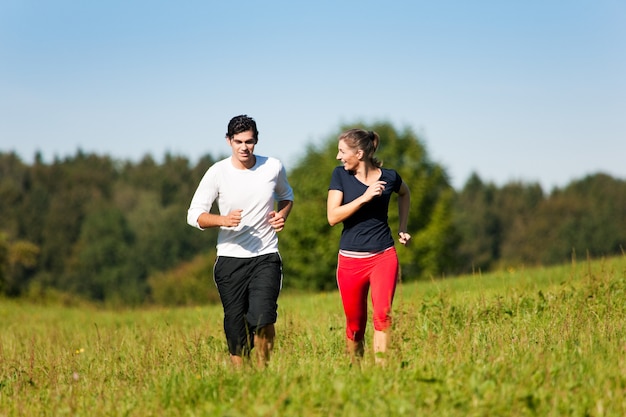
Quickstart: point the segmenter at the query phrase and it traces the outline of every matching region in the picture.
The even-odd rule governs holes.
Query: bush
[[[191,261],[182,264],[178,267],[169,271],[156,273],[148,278],[148,283],[152,302],[158,305],[165,306],[186,306],[212,304],[219,302],[219,295],[213,281],[213,267],[216,258],[214,252],[209,256],[203,255],[195,258]]]

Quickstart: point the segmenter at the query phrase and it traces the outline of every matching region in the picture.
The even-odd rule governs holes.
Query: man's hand
[[[235,209],[228,213],[228,215],[222,217],[224,218],[224,222],[223,226],[226,227],[236,227],[240,224],[242,217],[242,209]]]
[[[283,231],[285,223],[285,219],[280,213],[275,211],[271,211],[268,215],[269,222],[273,229],[277,232]]]

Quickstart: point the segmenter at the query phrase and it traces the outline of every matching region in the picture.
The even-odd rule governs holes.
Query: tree
[[[145,276],[139,276],[133,271],[130,253],[134,237],[129,229],[123,213],[114,207],[103,207],[89,213],[82,223],[79,238],[73,246],[66,273],[67,279],[65,283],[65,288],[71,291],[85,296],[90,299],[99,301],[122,300],[129,303],[141,301],[145,296],[146,289]]]
[[[551,264],[568,261],[575,254],[596,257],[622,254],[626,241],[626,181],[613,179],[604,174],[595,174],[573,182],[563,189],[555,189],[547,200],[539,208],[536,218],[529,230],[528,239],[536,243],[532,254],[536,262]]]
[[[335,287],[334,274],[337,258],[337,249],[340,233],[340,228],[330,228],[326,219],[326,206],[327,188],[332,170],[336,165],[334,158],[337,149],[328,144],[323,148],[318,150],[311,146],[308,147],[306,155],[289,174],[289,180],[294,192],[294,208],[290,215],[285,228],[279,235],[279,242],[281,254],[285,260],[284,267],[285,285],[293,288],[330,290]]]
[[[528,238],[533,223],[537,221],[537,214],[545,200],[542,188],[538,183],[524,184],[520,182],[512,182],[504,186],[496,192],[494,202],[494,210],[497,214],[500,225],[499,250],[500,259],[494,259],[495,263],[507,264],[505,266],[519,266],[536,260],[535,254],[542,243]]]
[[[488,270],[494,261],[498,259],[500,250],[499,243],[501,231],[501,225],[494,207],[495,195],[498,189],[492,184],[485,184],[476,173],[472,173],[461,192],[456,196],[454,206],[454,222],[461,237],[459,246],[457,248],[457,260],[459,264],[459,271],[463,273]]]
[[[33,269],[37,264],[39,252],[39,248],[31,242],[20,240],[13,242],[10,241],[6,233],[0,232],[0,293],[10,296],[19,296],[25,288],[27,284],[26,280],[21,279],[23,276],[23,269]]]
[[[22,163],[18,156],[14,153],[4,154],[0,153],[0,229],[14,236],[19,233],[19,224],[15,220],[19,218],[20,214],[20,207],[22,203],[28,175],[28,167]]]

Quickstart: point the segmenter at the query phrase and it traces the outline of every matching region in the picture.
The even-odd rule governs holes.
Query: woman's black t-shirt
[[[401,177],[395,170],[381,168],[381,176],[378,180],[386,182],[384,191],[382,195],[373,199],[364,205],[348,218],[343,221],[344,226],[340,241],[340,249],[344,250],[364,252],[378,252],[392,247],[394,242],[388,222],[388,209],[391,196],[393,192],[398,192],[402,183]],[[361,196],[366,190],[368,186],[357,179],[353,172],[348,171],[342,166],[338,166],[333,170],[329,190],[337,190],[343,193],[342,205],[350,202]]]

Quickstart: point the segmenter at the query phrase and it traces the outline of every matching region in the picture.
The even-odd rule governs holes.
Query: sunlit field
[[[626,257],[604,260],[576,262],[556,268],[506,270],[496,273],[400,285],[394,307],[393,347],[384,366],[375,365],[368,343],[366,356],[360,364],[351,364],[344,352],[344,321],[338,293],[308,295],[283,293],[280,299],[276,346],[269,366],[263,370],[250,365],[237,372],[230,367],[222,330],[222,313],[220,305],[194,308],[113,311],[84,307],[43,306],[0,300],[0,416],[419,416],[626,416]]]

